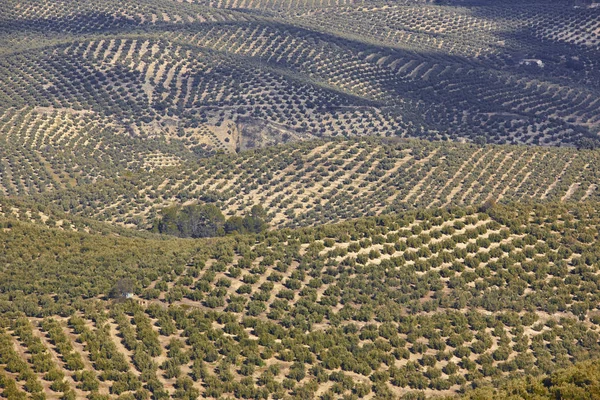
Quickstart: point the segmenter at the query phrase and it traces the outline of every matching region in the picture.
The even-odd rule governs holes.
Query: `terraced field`
[[[597,146],[599,123],[599,9],[560,3],[480,6],[434,5],[418,2],[352,1],[257,1],[181,2],[158,0],[150,3],[137,1],[117,2],[4,2],[0,9],[4,54],[0,63],[0,96],[3,108],[41,107],[93,112],[128,132],[178,140],[195,154],[206,155],[313,137],[367,135],[439,138],[525,144]],[[231,134],[220,134],[221,126],[229,124],[236,127]]]
[[[5,259],[24,251],[44,237],[53,237],[33,261],[20,260],[19,265],[45,261],[38,280],[36,292],[9,303],[3,293],[1,304],[7,311],[22,310],[28,317],[4,318],[0,338],[3,391],[46,393],[50,398],[104,396],[150,393],[155,397],[285,396],[332,397],[351,394],[362,397],[449,394],[524,373],[534,376],[598,354],[597,305],[598,208],[550,204],[544,207],[496,206],[481,214],[472,208],[456,208],[361,219],[339,225],[266,234],[260,239],[240,236],[211,242],[169,241],[149,246],[144,260],[162,254],[153,264],[137,265],[136,255],[142,242],[36,228],[26,222],[13,226],[2,239],[6,243],[27,235]],[[105,291],[113,279],[109,271],[122,261],[120,276],[136,277],[134,299],[114,304],[106,311],[104,301],[75,301]],[[26,290],[33,280],[10,273],[18,265],[10,263],[1,280],[3,286],[19,286]],[[91,261],[105,250],[113,254],[93,271],[78,270],[77,264]],[[94,242],[95,246],[86,262],[74,252]],[[73,279],[53,277],[54,268],[60,268]],[[68,253],[53,246],[68,242],[73,247]],[[90,276],[96,285],[78,286]],[[55,254],[61,254],[61,262],[51,261]],[[70,293],[70,300],[63,296],[50,293]]]

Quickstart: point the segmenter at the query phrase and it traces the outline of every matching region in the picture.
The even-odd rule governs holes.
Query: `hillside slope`
[[[272,227],[289,227],[321,224],[398,210],[455,205],[479,205],[491,200],[502,202],[521,201],[592,201],[598,199],[599,161],[600,151],[516,146],[479,146],[446,142],[436,142],[359,139],[361,140],[310,141],[232,155],[220,155],[197,162],[182,163],[176,167],[135,173],[51,193],[36,198],[43,203],[54,204],[67,212],[109,222],[144,228],[157,216],[162,208],[171,204],[214,203],[227,215],[244,215],[255,205],[262,205],[270,216]]]
[[[156,241],[64,232],[25,223],[16,223],[1,235],[2,261],[0,304],[2,311],[0,374],[16,388],[50,395],[73,392],[77,398],[98,394],[150,391],[156,395],[217,397],[228,394],[241,398],[285,394],[304,397],[350,395],[376,397],[413,393],[449,395],[473,386],[491,385],[511,376],[546,374],[570,363],[598,357],[598,293],[599,217],[598,203],[578,206],[496,206],[481,214],[472,208],[439,209],[355,220],[338,225],[198,241],[182,240]],[[134,299],[110,304],[102,299],[119,278],[132,278]],[[63,370],[64,377],[44,373],[53,369]]]
[[[0,398],[48,400],[241,399],[506,399],[595,398],[599,396],[600,310],[600,7],[583,0],[4,0],[0,2]]]
[[[282,0],[176,2],[171,0],[103,2],[64,0],[58,2],[9,0],[0,5],[1,39],[0,75],[2,112],[8,108],[39,107],[59,111],[92,112],[99,130],[107,121],[132,134],[177,140],[196,154],[207,155],[219,149],[230,151],[305,138],[363,135],[389,135],[551,145],[598,145],[599,113],[599,9],[562,2],[531,2],[502,5],[436,5],[418,1],[319,1],[291,2]]]

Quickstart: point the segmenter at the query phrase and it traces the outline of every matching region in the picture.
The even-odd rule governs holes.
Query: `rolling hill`
[[[466,205],[479,205],[489,201],[563,201],[567,202],[598,201],[599,151],[579,151],[575,149],[516,146],[479,146],[446,142],[403,141],[366,138],[356,140],[314,141],[302,142],[231,155],[220,155],[150,172],[142,171],[39,195],[39,202],[57,206],[64,212],[126,226],[146,228],[164,207],[174,204],[214,203],[228,216],[246,214],[254,204],[264,206],[274,227],[289,227],[315,225],[368,215],[433,206]]]
[[[0,2],[0,398],[13,399],[361,399],[516,399],[597,398],[600,394],[600,273],[600,6],[589,1],[524,0],[6,0]]]
[[[599,9],[568,2],[527,2],[505,6],[483,2],[479,5],[435,5],[417,1],[308,1],[298,4],[287,1],[176,2],[172,0],[104,2],[62,0],[58,2],[9,0],[0,7],[4,48],[1,66],[2,108],[40,107],[61,112],[91,112],[98,129],[110,122],[135,135],[174,139],[198,154],[209,154],[220,149],[233,150],[304,138],[383,134],[392,136],[481,140],[496,143],[527,143],[550,145],[597,144],[598,118]]]
[[[598,203],[576,206],[551,203],[544,206],[498,205],[480,213],[473,207],[429,210],[360,219],[322,227],[275,231],[259,235],[197,240],[128,238],[58,230],[20,221],[3,230],[0,306],[3,310],[0,361],[5,388],[57,397],[139,396],[151,392],[153,397],[216,397],[227,395],[244,398],[271,396],[335,397],[345,395],[375,397],[429,395],[448,395],[474,387],[486,387],[526,375],[544,374],[598,356]],[[115,302],[107,309],[105,295],[119,277],[132,279],[133,300]]]

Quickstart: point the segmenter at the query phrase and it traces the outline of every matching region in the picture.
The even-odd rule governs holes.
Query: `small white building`
[[[532,65],[536,65],[541,68],[545,68],[543,67],[545,66],[542,60],[538,59],[524,59],[519,62],[519,65],[525,65],[529,66]]]

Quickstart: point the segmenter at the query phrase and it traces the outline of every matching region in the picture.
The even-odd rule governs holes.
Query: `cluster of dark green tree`
[[[212,204],[180,206],[174,206],[166,208],[162,211],[162,218],[156,220],[151,229],[155,232],[176,236],[184,238],[201,238],[221,236],[228,234],[239,233],[243,234],[248,233],[259,233],[264,231],[268,228],[267,217],[266,213],[262,206],[258,205],[253,206],[250,211],[243,217],[237,216],[233,216],[227,219],[218,207]]]

